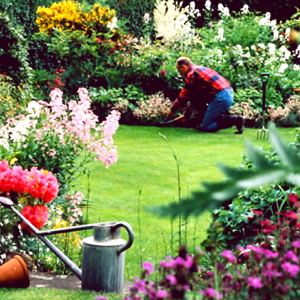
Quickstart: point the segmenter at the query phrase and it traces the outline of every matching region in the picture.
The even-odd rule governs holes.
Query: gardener
[[[221,129],[230,128],[228,127],[236,126],[237,130],[236,134],[243,134],[243,117],[232,115],[223,115],[229,112],[228,111],[233,101],[233,94],[231,86],[229,82],[212,69],[201,66],[194,65],[190,59],[186,57],[180,57],[176,63],[176,67],[181,76],[186,77],[185,85],[180,94],[173,104],[168,114],[167,120],[169,119],[175,114],[176,110],[183,106],[189,102],[188,106],[181,121],[186,121],[191,116],[192,110],[196,110],[198,112],[199,118],[197,129],[206,132],[215,132]]]

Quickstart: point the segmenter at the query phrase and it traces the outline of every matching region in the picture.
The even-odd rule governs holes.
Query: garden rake
[[[269,73],[261,73],[262,84],[263,88],[262,105],[262,129],[258,130],[257,135],[257,139],[265,139],[268,135],[268,131],[269,130],[265,129],[265,113],[266,95],[266,86],[268,82],[269,78]]]

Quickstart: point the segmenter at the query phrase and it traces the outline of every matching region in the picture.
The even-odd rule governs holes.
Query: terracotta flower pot
[[[12,259],[0,266],[0,288],[25,288],[29,287],[30,281],[29,276],[29,272],[25,263],[21,257],[17,255]]]

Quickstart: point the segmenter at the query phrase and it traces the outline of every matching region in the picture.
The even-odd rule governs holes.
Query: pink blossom
[[[300,248],[300,240],[292,242],[292,246],[296,248]]]
[[[221,299],[223,298],[221,294],[215,290],[211,288],[207,288],[207,289],[203,291],[204,290],[199,290],[199,293],[203,294],[206,297],[212,298]]]
[[[156,294],[156,297],[160,299],[162,298],[166,298],[170,296],[170,294],[164,290],[158,290]]]
[[[288,200],[292,203],[298,203],[299,197],[298,195],[292,193],[288,195]]]
[[[148,262],[143,262],[142,264],[142,268],[146,271],[146,275],[151,275],[153,273],[154,269],[153,264]]]
[[[170,284],[175,285],[177,282],[177,280],[175,276],[171,274],[167,275],[167,280],[169,280]]]
[[[286,262],[281,265],[281,266],[284,271],[290,274],[290,275],[293,279],[297,274],[299,271],[299,266]]]
[[[253,287],[256,288],[262,288],[262,286],[261,279],[257,277],[249,277],[248,280],[248,284]]]
[[[227,258],[230,263],[235,262],[236,260],[236,258],[233,253],[229,250],[226,250],[222,252],[221,255],[226,258]]]
[[[284,256],[285,259],[288,260],[293,261],[298,264],[299,263],[299,259],[298,258],[294,252],[290,250],[290,251],[287,252]]]
[[[46,207],[42,205],[36,205],[33,207],[29,206],[25,206],[22,210],[22,212],[21,212],[24,217],[38,229],[42,228],[45,224],[48,218],[48,212],[47,207]],[[26,224],[22,222],[21,227],[22,228],[27,228]]]

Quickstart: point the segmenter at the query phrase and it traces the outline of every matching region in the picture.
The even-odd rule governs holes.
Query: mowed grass
[[[178,180],[176,162],[169,146],[159,134],[164,135],[174,150],[180,162],[180,180],[181,194],[183,198],[188,197],[191,192],[201,189],[201,181],[218,181],[224,179],[224,174],[219,171],[217,164],[220,163],[238,167],[242,162],[242,155],[246,153],[245,142],[250,141],[257,146],[270,146],[269,140],[257,140],[257,129],[246,129],[243,135],[235,135],[233,128],[214,133],[203,133],[187,128],[169,128],[134,126],[128,126],[122,125],[118,130],[114,138],[119,157],[118,162],[107,169],[99,162],[89,163],[90,175],[90,191],[91,206],[89,213],[89,223],[111,221],[125,221],[131,225],[135,234],[135,241],[132,247],[126,251],[125,280],[131,280],[140,274],[140,261],[148,261],[156,264],[167,254],[171,254],[171,243],[175,252],[178,248],[178,220],[173,220],[173,230],[169,219],[162,219],[145,211],[144,207],[167,204],[173,201],[178,201]],[[209,212],[205,212],[196,219],[190,218],[187,225],[188,231],[187,239],[189,248],[198,247],[200,243],[206,236],[206,230],[211,220]],[[295,135],[293,128],[280,128],[280,133],[288,141],[294,141]],[[86,195],[88,186],[86,177],[82,177],[82,191]],[[127,239],[126,231],[122,230],[124,239]],[[173,233],[173,245],[171,242]]]

